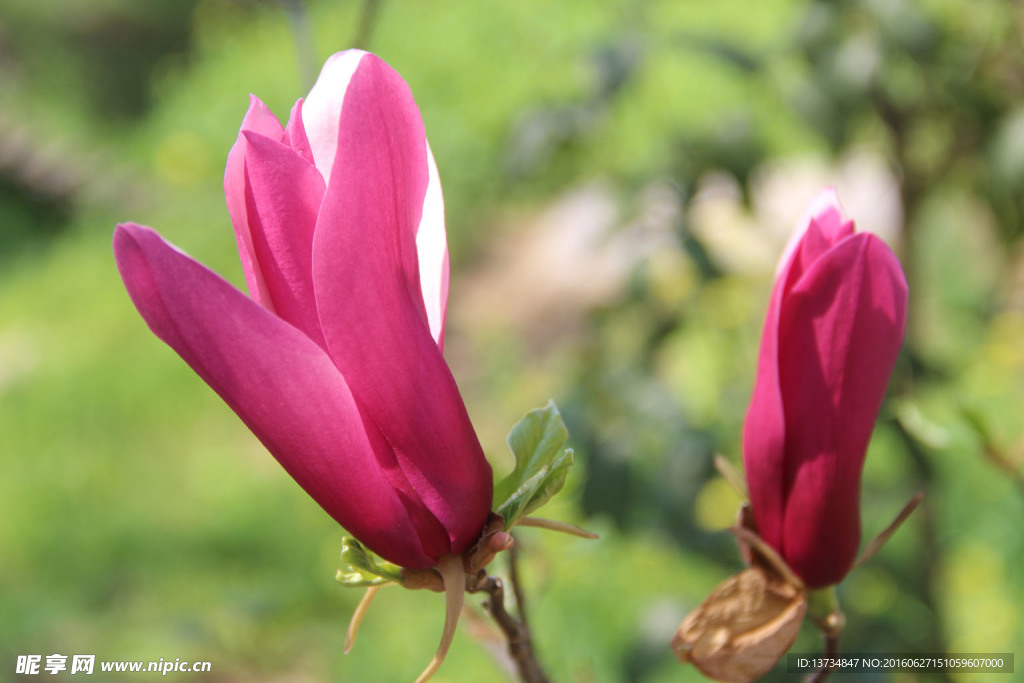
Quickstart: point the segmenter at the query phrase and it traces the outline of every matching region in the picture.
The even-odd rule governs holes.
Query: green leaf
[[[342,542],[341,560],[343,565],[336,573],[336,580],[343,585],[349,587],[365,587],[385,584],[392,582],[400,582],[402,567],[385,561],[376,559],[362,547],[358,541],[351,537],[343,537]]]
[[[516,459],[514,471],[496,485],[494,495],[494,511],[504,518],[506,531],[520,519],[544,504],[562,488],[569,469],[573,464],[573,450],[563,448],[568,439],[568,431],[554,402],[550,400],[546,407],[530,411],[509,433],[507,442]]]

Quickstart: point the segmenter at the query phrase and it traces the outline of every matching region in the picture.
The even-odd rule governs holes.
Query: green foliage
[[[495,486],[494,499],[494,511],[503,517],[506,531],[510,529],[522,518],[543,505],[563,487],[569,469],[573,464],[573,451],[563,447],[570,436],[561,416],[552,400],[545,407],[532,410],[510,430],[507,442],[516,460],[515,469]]]
[[[401,581],[401,567],[374,557],[364,549],[356,539],[346,536],[342,540],[341,560],[344,566],[336,571],[336,580],[345,587],[368,587]]]

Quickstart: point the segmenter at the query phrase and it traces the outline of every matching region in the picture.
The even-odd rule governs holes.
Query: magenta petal
[[[306,133],[302,118],[302,111],[303,101],[300,97],[296,102],[291,111],[288,123],[285,128],[285,138],[289,146],[297,152],[305,159],[314,164],[314,160],[310,143]]]
[[[811,588],[838,583],[850,568],[860,543],[859,504],[861,472],[866,450],[903,338],[908,291],[899,263],[887,246],[873,235],[862,233],[845,239],[815,262],[783,300],[779,321],[779,378],[785,417],[786,460],[784,479],[786,507],[782,536],[784,557]]]
[[[762,334],[753,393],[744,422],[743,435],[743,460],[751,503],[760,535],[771,547],[782,550],[783,521],[785,513],[785,486],[786,424],[780,384],[778,357],[779,351],[779,319],[783,296],[782,284],[789,272],[785,270],[778,278],[772,293]]]
[[[364,421],[346,383],[326,353],[298,330],[267,312],[215,274],[166,243],[150,228],[126,223],[115,230],[114,249],[117,265],[132,300],[154,333],[167,343],[224,399],[304,490],[344,527],[380,555],[403,566],[423,568],[435,565],[437,560],[424,552],[405,506],[388,481],[364,429]]]
[[[791,236],[780,260],[779,272],[788,268],[791,277],[783,279],[787,288],[818,258],[841,240],[853,234],[854,228],[853,222],[847,219],[834,188],[828,188],[818,193],[804,214],[797,228]]]
[[[331,355],[360,402],[391,444],[402,471],[421,500],[448,532],[453,553],[462,552],[476,538],[488,514],[493,486],[490,467],[486,462],[455,383],[430,330],[421,292],[416,241],[429,174],[423,125],[409,89],[399,75],[372,54],[364,56],[350,81],[341,114],[337,155],[314,237],[313,274],[321,326]]]
[[[312,255],[313,233],[324,191],[324,183],[317,169],[296,151],[286,145],[255,133],[243,131],[245,141],[246,211],[253,253],[264,283],[264,288],[272,304],[269,308],[300,329],[324,348],[313,292],[312,274]]]
[[[228,154],[224,183],[226,202],[234,227],[239,254],[250,295],[257,302],[272,309],[265,283],[256,263],[249,226],[249,215],[246,197],[245,152],[244,131],[251,131],[278,141],[284,138],[284,130],[275,116],[255,95],[250,95],[250,106],[245,116],[236,142]]]
[[[805,215],[805,219],[814,224],[828,244],[833,245],[842,239],[853,234],[853,224],[846,216],[838,198],[835,188],[828,188],[820,192],[812,201]]]

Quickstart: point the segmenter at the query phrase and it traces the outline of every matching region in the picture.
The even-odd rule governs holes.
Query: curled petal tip
[[[815,216],[825,211],[834,209],[842,213],[842,206],[838,196],[838,192],[834,186],[829,186],[819,191],[812,200],[807,211],[808,215]]]

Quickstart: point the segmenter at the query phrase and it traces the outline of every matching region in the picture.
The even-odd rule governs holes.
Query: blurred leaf
[[[951,439],[949,430],[931,418],[922,411],[919,404],[911,400],[901,400],[895,402],[894,411],[897,419],[902,427],[919,442],[931,448],[936,449],[948,447]]]
[[[730,41],[713,36],[688,33],[683,33],[678,36],[679,43],[683,46],[704,53],[737,69],[745,75],[755,75],[762,67],[762,59]]]
[[[512,473],[495,486],[495,512],[504,518],[506,530],[510,528],[521,518],[540,507],[562,488],[569,469],[573,463],[573,450],[563,448],[568,439],[568,431],[554,402],[550,400],[546,407],[530,411],[510,432],[506,440],[516,459],[516,465]]]
[[[341,559],[344,566],[338,570],[335,577],[338,582],[347,587],[367,587],[400,581],[401,567],[386,561],[376,559],[364,549],[358,541],[351,537],[343,537]]]

